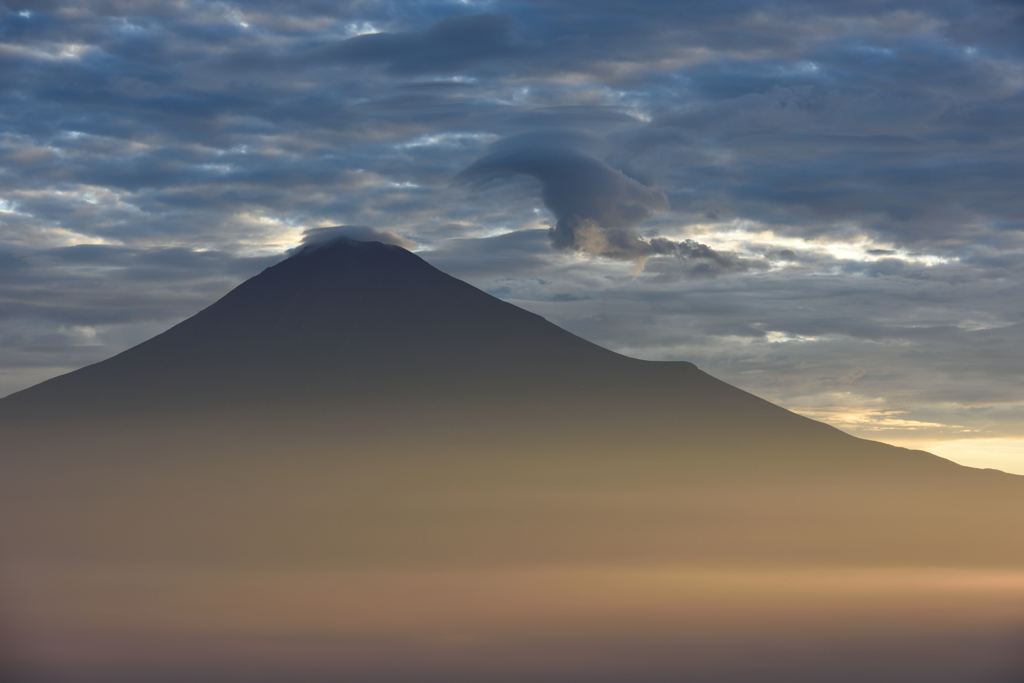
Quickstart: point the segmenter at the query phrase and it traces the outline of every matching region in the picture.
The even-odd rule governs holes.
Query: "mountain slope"
[[[652,434],[693,443],[719,444],[725,452],[771,442],[789,449],[813,449],[820,459],[859,440],[787,411],[706,375],[690,363],[640,361],[608,351],[443,273],[401,247],[344,239],[305,250],[247,281],[208,308],[162,334],[108,360],[59,377],[0,400],[0,424],[64,421],[92,425],[113,419],[120,423],[242,417],[275,424],[310,414],[363,414],[351,428],[365,426],[368,413],[422,415],[424,420],[444,420],[469,409],[477,423],[556,421],[564,432],[606,432],[604,437],[640,443]],[[892,457],[944,466],[949,462],[893,451]]]

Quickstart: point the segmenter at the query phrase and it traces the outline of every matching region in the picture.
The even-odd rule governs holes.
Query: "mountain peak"
[[[284,260],[267,270],[281,269],[286,263],[295,263],[294,267],[309,270],[318,268],[331,267],[329,262],[334,262],[334,268],[350,269],[360,277],[367,277],[370,269],[390,266],[397,269],[432,267],[404,246],[385,241],[357,239],[346,235],[337,235],[321,240],[312,240],[298,247]],[[398,275],[397,271],[392,273],[389,277]],[[296,270],[291,276],[298,275]]]

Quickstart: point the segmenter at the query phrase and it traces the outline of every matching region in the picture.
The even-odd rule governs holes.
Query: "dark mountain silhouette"
[[[680,616],[666,633],[623,607],[595,607],[599,629],[588,617],[571,632],[548,632],[546,609],[504,602],[474,583],[479,575],[503,577],[494,585],[531,594],[513,579],[541,567],[954,567],[958,572],[1024,570],[1024,477],[970,468],[921,452],[858,439],[714,379],[687,362],[645,362],[610,352],[434,269],[408,250],[373,242],[338,241],[309,247],[237,287],[224,298],[167,332],[105,361],[0,399],[0,641],[6,636],[16,645],[0,649],[27,680],[654,680],[787,681],[1000,681],[1018,663],[992,644],[994,615],[1003,613],[973,599],[959,604],[949,622],[887,593],[884,615],[865,621],[858,599],[834,608],[838,632],[784,657],[774,620],[814,613],[804,588],[788,588],[777,616],[764,617],[763,606],[782,600],[777,593],[758,593],[752,607],[690,595],[697,623]],[[422,635],[467,605],[492,605],[489,620],[533,632],[463,658]],[[701,620],[739,614],[734,628],[768,619],[739,653],[691,639]],[[227,635],[202,636],[225,614],[272,614],[244,657],[236,650],[243,628]],[[324,612],[330,591],[294,612],[299,588],[336,574],[343,605]],[[263,679],[247,674],[240,662],[299,647]],[[595,578],[591,569],[570,570],[545,600],[557,601]],[[446,596],[433,613],[423,592],[403,593],[406,586],[432,586]],[[903,623],[909,643],[900,650],[880,624]],[[596,606],[619,595],[616,580],[592,596]],[[294,663],[297,652],[316,652],[309,671]],[[262,586],[228,600],[238,586]]]
[[[468,409],[474,420],[460,420],[470,431],[475,424],[529,419],[573,433],[606,432],[602,438],[637,440],[655,434],[683,458],[713,463],[735,444],[748,466],[764,462],[759,450],[781,445],[792,455],[809,449],[804,467],[815,467],[859,448],[845,465],[855,466],[857,459],[935,469],[957,468],[941,458],[897,449],[879,447],[788,411],[710,377],[688,362],[646,362],[611,352],[445,274],[398,246],[341,239],[325,245],[308,247],[236,288],[216,303],[164,333],[110,359],[48,381],[0,400],[0,421],[50,424],[56,419],[92,424],[115,418],[119,423],[240,418],[280,423],[313,413],[343,420],[345,415],[383,410],[406,419]],[[699,453],[692,445],[699,443],[718,452]]]

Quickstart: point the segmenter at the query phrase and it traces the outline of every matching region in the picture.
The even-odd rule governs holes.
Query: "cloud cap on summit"
[[[301,249],[318,247],[343,239],[358,241],[374,241],[397,246],[410,250],[415,249],[419,246],[417,242],[390,231],[378,229],[372,226],[354,225],[343,225],[334,227],[312,228],[304,231],[301,245]]]

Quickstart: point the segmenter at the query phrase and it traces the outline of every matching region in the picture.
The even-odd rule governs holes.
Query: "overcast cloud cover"
[[[688,359],[728,382],[861,435],[892,442],[970,440],[976,450],[1014,458],[1024,468],[1024,6],[1013,0],[722,2],[586,0],[418,2],[81,0],[0,3],[0,395],[113,354],[187,317],[305,241],[305,230],[346,224],[351,236],[385,233],[418,246],[427,261],[610,348],[648,359]]]

